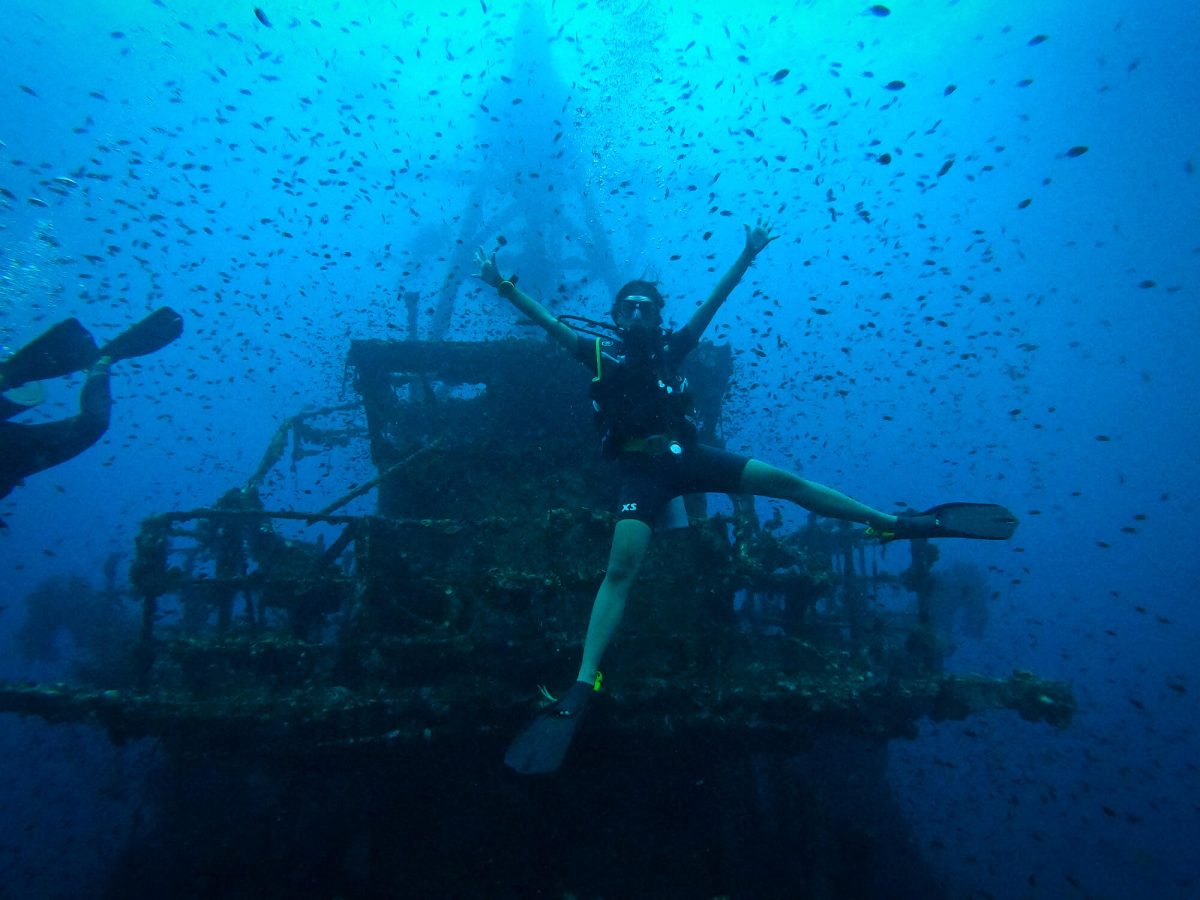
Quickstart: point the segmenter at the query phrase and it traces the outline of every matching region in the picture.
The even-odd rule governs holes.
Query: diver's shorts
[[[618,455],[617,462],[621,472],[617,516],[618,520],[631,519],[639,520],[653,527],[659,513],[667,502],[675,497],[695,493],[739,493],[742,474],[750,458],[719,449],[691,443],[678,455],[667,452],[656,454],[625,452]]]

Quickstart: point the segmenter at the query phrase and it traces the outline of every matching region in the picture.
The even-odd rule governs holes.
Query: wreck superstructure
[[[537,684],[567,685],[573,676],[594,592],[603,575],[613,523],[610,502],[613,474],[596,451],[583,370],[547,342],[513,341],[478,343],[353,341],[347,362],[364,409],[376,479],[351,493],[377,490],[377,513],[364,516],[339,515],[340,501],[318,510],[269,511],[259,502],[257,484],[284,452],[283,428],[254,476],[208,509],[162,513],[143,522],[130,575],[142,609],[142,626],[122,678],[113,684],[0,686],[0,708],[59,720],[96,721],[116,739],[155,736],[177,760],[220,761],[227,778],[266,765],[301,791],[311,767],[333,767],[338,784],[362,772],[402,765],[423,784],[440,781],[446,803],[476,803],[485,819],[516,807],[571,818],[567,791],[515,786],[500,765],[505,743],[538,708]],[[943,672],[941,642],[928,608],[937,584],[937,551],[929,542],[912,542],[911,565],[899,575],[877,572],[874,544],[854,528],[815,522],[791,531],[758,522],[752,499],[733,498],[732,511],[709,516],[704,497],[688,498],[689,527],[658,535],[633,594],[621,635],[606,659],[609,687],[559,779],[588,779],[587,796],[616,820],[632,813],[612,797],[640,774],[654,773],[660,791],[671,792],[701,771],[722,790],[722,809],[753,815],[757,760],[849,740],[878,773],[887,740],[914,735],[920,718],[959,719],[989,709],[1010,708],[1029,721],[1065,726],[1075,707],[1068,687],[1021,672],[1002,680]],[[705,344],[689,360],[705,440],[718,441],[721,406],[733,370],[729,348]],[[806,856],[798,831],[785,828],[753,849],[732,840],[726,876],[697,876],[696,888],[718,893],[731,871],[749,879],[753,855],[773,849]],[[495,872],[541,871],[544,887],[588,894],[582,870],[604,883],[604,871],[581,862],[577,848],[568,867],[511,859]],[[439,804],[425,797],[426,831],[403,839],[420,847],[463,826],[457,813],[438,819]],[[432,862],[404,876],[432,890],[453,890]],[[823,816],[815,800],[794,811],[811,826]],[[610,834],[617,821],[596,826],[627,851],[635,836]],[[494,850],[515,853],[509,838],[493,836]],[[134,851],[129,872],[153,868]],[[402,778],[387,789],[412,802]],[[375,822],[373,835],[400,826]]]

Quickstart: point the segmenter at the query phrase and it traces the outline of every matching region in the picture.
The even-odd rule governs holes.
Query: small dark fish
[[[890,153],[883,153],[876,158],[878,162],[883,165],[889,165],[892,161],[892,157]]]
[[[890,15],[890,10],[887,6],[881,5],[874,5],[868,8],[867,12],[878,17],[885,17]]]
[[[937,177],[941,177],[948,173],[954,163],[953,159],[946,160],[937,173]]]
[[[1089,147],[1080,145],[1073,147],[1066,151],[1065,155],[1070,158],[1078,157],[1087,152],[1088,148]]]
[[[504,246],[508,243],[506,237],[502,235],[497,235],[497,244],[500,246]]]
[[[1147,279],[1139,283],[1138,287],[1144,289],[1150,289],[1156,287],[1156,281]]]
[[[259,7],[254,8],[254,13],[257,18],[264,26],[269,28],[272,27],[271,23],[265,12]]]
[[[892,91],[898,91],[904,89],[906,85],[905,81],[895,80],[884,85],[885,89]]]
[[[944,90],[944,96],[948,96],[956,91],[957,86],[953,84],[949,84]]]
[[[1028,207],[1032,202],[1031,198],[1026,198],[1019,202],[1017,206],[1018,209],[1024,209]]]
[[[1029,40],[1028,45],[1030,46],[1034,46],[1044,42],[1048,39],[1048,36],[1044,34],[1039,34]]]
[[[772,81],[777,83],[784,80],[790,72],[786,67],[776,72],[772,78]]]
[[[19,88],[26,93],[32,96],[36,97],[38,96],[37,92],[33,89],[23,84],[18,84]]]

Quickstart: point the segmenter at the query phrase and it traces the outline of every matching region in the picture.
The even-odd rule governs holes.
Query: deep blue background
[[[1002,675],[1021,667],[1073,682],[1081,704],[1076,725],[1062,734],[999,714],[937,727],[892,748],[891,779],[933,861],[961,896],[1191,896],[1200,793],[1195,719],[1197,419],[1198,89],[1198,12],[1184,2],[898,2],[884,18],[855,3],[552,3],[518,10],[506,4],[293,3],[266,6],[269,29],[242,3],[7,1],[0,19],[0,185],[16,199],[0,198],[0,341],[8,352],[59,319],[75,314],[102,340],[163,302],[185,314],[186,336],[158,356],[114,370],[115,420],[101,444],[0,501],[0,646],[9,647],[28,591],[49,574],[76,572],[95,580],[108,552],[129,553],[139,519],[158,510],[199,506],[246,479],[284,416],[342,399],[347,338],[392,336],[404,319],[398,284],[432,298],[448,278],[461,282],[450,339],[524,335],[507,306],[447,263],[476,200],[506,238],[500,260],[558,312],[604,313],[610,288],[580,266],[545,272],[521,252],[541,239],[582,260],[604,234],[625,277],[656,276],[681,322],[740,250],[743,224],[765,215],[781,234],[735,293],[709,333],[742,348],[727,429],[729,447],[803,472],[882,508],[969,498],[1007,503],[1024,521],[1010,545],[945,545],[943,557],[985,565],[996,597],[986,638],[963,642],[950,667]],[[0,860],[9,880],[74,897],[95,889],[140,797],[145,746],[118,752],[93,732],[5,718]],[[365,445],[272,477],[267,507],[314,509],[371,474]],[[7,649],[0,670],[5,677],[62,677],[52,665],[29,670]],[[70,412],[78,385],[52,385],[44,416]]]

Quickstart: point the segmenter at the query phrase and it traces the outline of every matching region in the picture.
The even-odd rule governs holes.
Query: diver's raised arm
[[[770,235],[771,226],[760,217],[753,229],[745,224],[746,239],[744,248],[732,265],[714,288],[710,295],[692,316],[685,328],[691,331],[696,341],[700,338],[721,306],[739,282],[757,255],[780,235]]]
[[[514,275],[507,278],[502,277],[496,262],[496,252],[489,257],[481,247],[475,253],[475,262],[479,269],[475,276],[493,288],[523,314],[545,330],[558,343],[570,352],[574,353],[578,345],[579,337],[577,333],[554,317],[541,303],[521,290],[516,285],[517,277]]]

